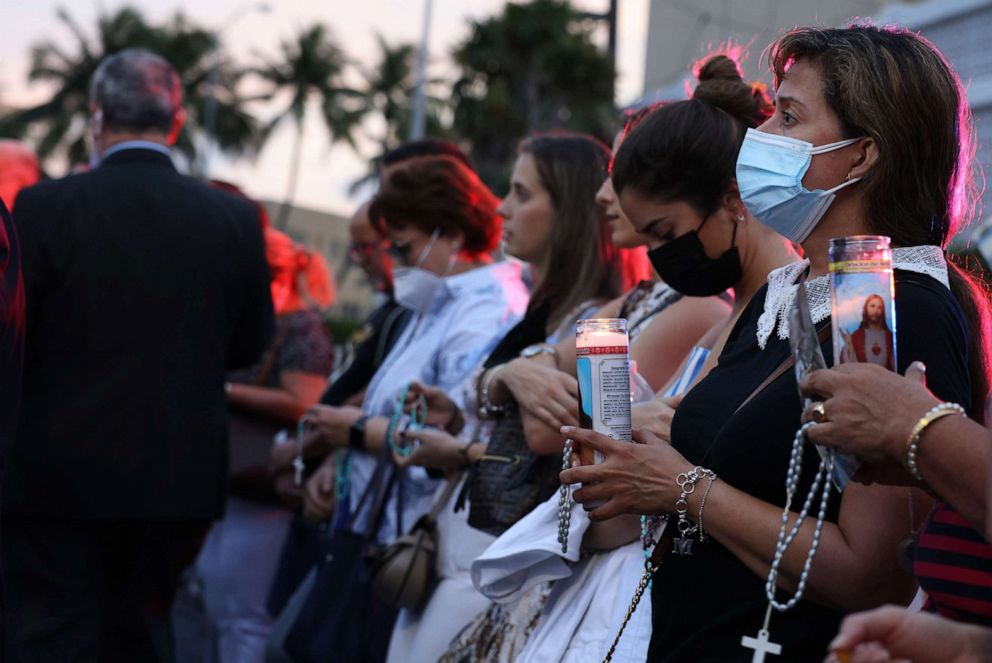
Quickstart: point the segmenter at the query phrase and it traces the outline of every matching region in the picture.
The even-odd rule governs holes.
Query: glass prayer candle
[[[579,419],[581,427],[591,429],[619,441],[631,441],[631,388],[629,346],[626,319],[603,318],[578,321],[576,331],[577,374],[579,391]],[[603,461],[602,452],[576,444],[576,450],[583,464],[595,464]],[[600,505],[586,503],[585,508],[590,510]]]
[[[834,364],[854,362],[874,363],[896,371],[896,320],[892,258],[890,238],[883,236],[852,236],[831,239],[829,247],[829,263],[831,294],[831,306]]]
[[[896,348],[896,318],[892,256],[890,238],[885,236],[864,235],[830,239],[828,252],[831,298],[831,312],[834,365],[851,362],[872,363],[897,371]],[[854,456],[837,453],[833,474],[834,482],[841,491],[857,470],[861,462]]]

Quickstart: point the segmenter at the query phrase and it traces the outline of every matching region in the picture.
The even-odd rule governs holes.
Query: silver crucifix
[[[781,645],[769,641],[769,631],[766,629],[760,629],[757,639],[747,636],[742,637],[741,643],[744,648],[755,649],[752,659],[752,663],[764,663],[766,654],[779,655],[782,649]]]

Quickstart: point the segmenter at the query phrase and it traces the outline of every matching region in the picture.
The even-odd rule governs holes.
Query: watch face
[[[520,356],[524,358],[530,358],[542,354],[553,354],[554,350],[552,347],[546,344],[537,344],[526,347],[521,351]]]

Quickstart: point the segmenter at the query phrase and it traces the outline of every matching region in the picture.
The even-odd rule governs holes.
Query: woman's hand
[[[275,475],[273,481],[274,490],[277,495],[289,509],[295,510],[300,506],[302,497],[302,489],[295,481],[295,473],[291,470],[283,470]]]
[[[435,468],[461,467],[467,465],[467,457],[464,452],[468,444],[443,431],[429,428],[418,430],[409,430],[404,434],[408,441],[415,440],[420,442],[408,456],[404,457],[394,452],[394,460],[399,467],[406,467],[412,465]]]
[[[494,379],[501,381],[512,394],[517,403],[531,411],[540,420],[556,431],[565,425],[578,426],[578,383],[574,377],[538,361],[522,358],[517,358],[502,366]]]
[[[636,443],[620,442],[590,430],[563,426],[561,433],[575,442],[603,452],[606,456],[603,463],[572,468],[561,473],[560,478],[563,484],[584,484],[572,495],[577,502],[582,503],[606,500],[604,504],[590,513],[590,518],[595,521],[605,520],[624,513],[641,514],[659,514],[673,512],[681,491],[676,481],[677,474],[693,469],[692,465],[666,442],[647,432],[634,431],[633,438]]]
[[[842,623],[840,632],[830,646],[831,653],[826,660],[831,663],[875,663],[912,661],[916,663],[980,663],[988,660],[992,649],[992,630],[972,625],[961,624],[928,613],[910,612],[903,608],[889,606],[867,612],[849,616]]]
[[[842,364],[832,369],[812,372],[801,384],[801,390],[808,396],[824,398],[822,405],[825,421],[810,428],[808,437],[816,443],[835,448],[842,452],[855,455],[872,465],[891,468],[893,461],[901,467],[905,452],[905,446],[915,423],[931,408],[940,402],[925,387],[925,368],[921,362],[916,362],[907,369],[906,378],[874,364],[860,363]],[[807,408],[803,415],[803,421],[812,421],[812,408]]]
[[[418,382],[411,382],[404,405],[404,412],[412,413],[421,396],[425,399],[427,410],[427,420],[424,425],[447,430],[459,408],[447,395],[442,389],[429,385],[424,385]]]
[[[631,412],[633,428],[650,433],[662,440],[671,442],[671,425],[676,409],[681,402],[682,396],[666,398],[657,398],[632,405]]]
[[[362,409],[354,406],[340,406],[314,405],[307,413],[311,418],[311,425],[319,434],[318,444],[322,444],[325,451],[335,448],[344,447],[348,445],[351,427],[364,415]]]
[[[336,465],[333,456],[329,456],[305,483],[303,493],[303,514],[305,518],[314,521],[322,521],[328,519],[331,515],[335,506],[336,497],[335,493]]]

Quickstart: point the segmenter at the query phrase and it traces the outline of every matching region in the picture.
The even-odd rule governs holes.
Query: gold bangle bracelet
[[[919,445],[922,435],[929,426],[939,419],[956,414],[967,416],[966,412],[961,405],[954,403],[941,403],[927,411],[917,422],[914,426],[905,448],[905,463],[912,476],[919,481],[923,481],[918,466]]]

